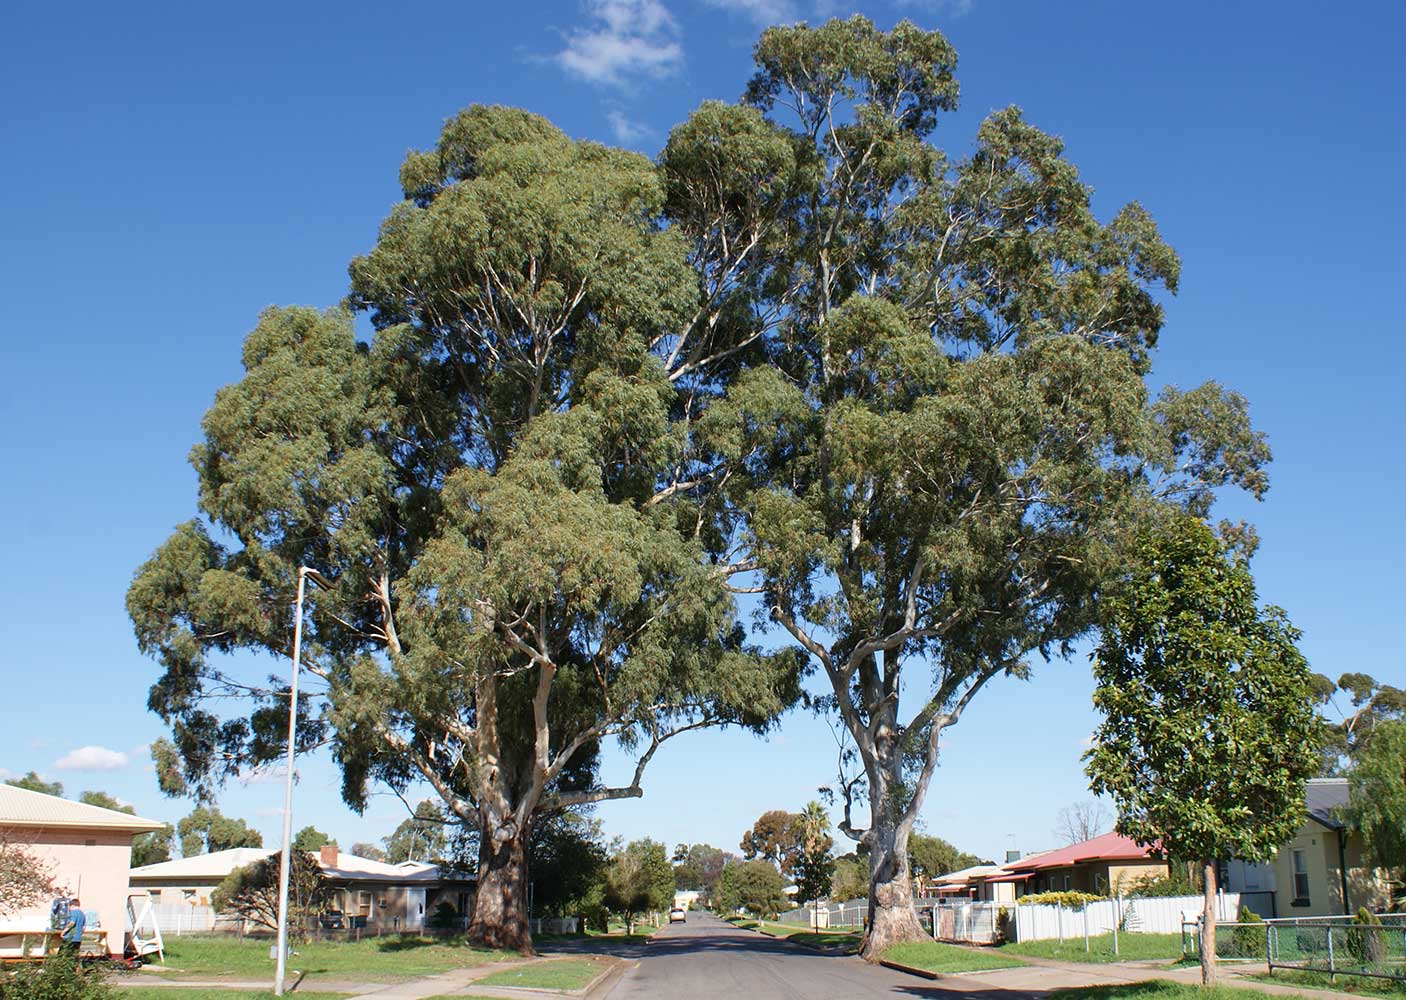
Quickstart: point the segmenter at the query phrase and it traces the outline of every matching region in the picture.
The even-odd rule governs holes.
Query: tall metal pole
[[[300,568],[298,574],[297,594],[295,610],[295,628],[292,658],[286,775],[280,866],[276,969],[274,996],[284,995],[287,948],[287,917],[292,829],[292,801],[296,727],[296,714],[306,569]]]

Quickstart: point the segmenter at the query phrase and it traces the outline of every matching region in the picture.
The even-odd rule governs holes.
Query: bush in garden
[[[114,1000],[115,992],[108,984],[102,972],[95,968],[84,968],[69,955],[53,955],[41,965],[23,965],[12,972],[0,968],[0,1000]]]
[[[1266,957],[1266,939],[1264,923],[1261,917],[1246,906],[1242,906],[1238,918],[1239,925],[1234,928],[1232,934],[1232,948],[1231,955],[1235,957]]]
[[[1346,931],[1346,947],[1350,955],[1364,966],[1376,966],[1382,963],[1385,952],[1385,938],[1381,920],[1364,907],[1358,910],[1354,924]]]

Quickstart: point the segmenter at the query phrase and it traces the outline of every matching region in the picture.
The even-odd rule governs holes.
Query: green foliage
[[[389,859],[383,848],[375,844],[366,842],[356,842],[351,846],[350,851],[353,855],[375,861],[385,862]]]
[[[569,916],[588,908],[602,892],[608,859],[599,822],[569,813],[542,821],[533,832],[530,848],[529,870],[534,884],[534,907],[537,915]]]
[[[1353,924],[1346,933],[1345,940],[1349,954],[1365,967],[1374,968],[1381,966],[1386,955],[1385,931],[1381,920],[1367,908],[1363,907],[1358,910]]]
[[[769,810],[761,815],[751,828],[742,837],[740,847],[743,857],[749,860],[760,858],[780,867],[783,872],[790,872],[794,866],[800,851],[802,834],[799,815],[782,810]]]
[[[448,846],[447,820],[442,809],[431,800],[422,800],[416,805],[413,816],[404,820],[383,840],[387,862],[396,864],[409,860],[425,861],[436,860],[445,856]]]
[[[1371,740],[1359,750],[1355,765],[1348,775],[1350,795],[1345,817],[1352,828],[1361,831],[1369,854],[1375,867],[1398,870],[1406,866],[1406,721],[1392,720],[1379,723]]]
[[[94,967],[84,967],[68,956],[56,955],[47,959],[41,964],[22,964],[16,969],[0,969],[0,1000],[110,1000],[119,995],[109,984],[101,969]]]
[[[981,858],[961,851],[940,837],[915,832],[910,837],[908,846],[910,865],[915,876],[928,881],[950,873],[980,864]]]
[[[1198,895],[1203,891],[1199,880],[1194,881],[1188,878],[1186,865],[1173,863],[1169,868],[1168,874],[1142,876],[1129,883],[1124,895],[1130,898],[1160,898],[1193,895]]]
[[[634,841],[616,850],[605,869],[604,890],[604,902],[607,908],[632,924],[636,915],[644,912],[668,910],[672,902],[674,890],[674,879],[668,853],[662,844],[646,838]]]
[[[774,917],[786,904],[784,892],[785,880],[773,864],[764,860],[751,860],[730,864],[724,869],[713,894],[713,905],[719,913],[727,914],[736,911],[739,907],[760,918]]]
[[[459,916],[458,912],[454,905],[447,900],[440,900],[429,917],[427,924],[431,929],[446,929],[454,927]]]
[[[63,784],[57,781],[48,782],[43,779],[33,770],[20,777],[6,780],[5,784],[45,794],[62,797],[63,793]]]
[[[171,861],[176,832],[175,827],[166,823],[160,830],[137,835],[133,840],[130,864],[134,868]]]
[[[675,884],[678,889],[698,890],[702,894],[701,898],[706,902],[727,864],[738,860],[735,855],[707,844],[679,844],[675,852]]]
[[[869,866],[866,860],[851,854],[836,859],[831,886],[831,898],[841,902],[865,897],[868,891],[869,881]]]
[[[244,820],[226,817],[215,807],[199,806],[178,822],[176,832],[180,840],[182,855],[186,857],[243,847],[255,848],[263,846],[262,835],[248,826]]]
[[[1039,904],[1064,906],[1068,908],[1081,909],[1089,903],[1106,899],[1107,897],[1075,890],[1051,891],[1020,896],[1017,903],[1037,905]]]
[[[1320,728],[1310,698],[1310,673],[1295,644],[1299,635],[1279,609],[1258,607],[1253,580],[1244,560],[1230,556],[1208,527],[1192,517],[1173,517],[1142,534],[1136,559],[1121,589],[1105,601],[1101,641],[1095,657],[1095,704],[1104,716],[1086,760],[1094,792],[1111,795],[1119,807],[1119,830],[1145,844],[1159,839],[1172,857],[1268,859],[1295,832],[1303,816],[1304,781],[1317,770]]]
[[[1232,944],[1236,957],[1265,957],[1267,942],[1263,919],[1257,913],[1242,905],[1237,920],[1238,925],[1232,930]]]
[[[261,927],[276,929],[278,916],[281,852],[231,872],[212,893],[211,904],[218,913],[230,912]],[[315,917],[324,907],[330,888],[318,862],[307,852],[295,850],[290,853],[289,888],[289,927],[295,931],[311,926]]]
[[[1379,726],[1383,724],[1401,723],[1406,716],[1406,690],[1379,681],[1370,675],[1360,672],[1349,672],[1341,675],[1336,682],[1322,675],[1314,676],[1315,692],[1324,703],[1333,703],[1336,697],[1345,695],[1349,706],[1342,711],[1340,720],[1327,728],[1324,745],[1324,773],[1330,775],[1347,774],[1368,748]]]
[[[307,852],[317,852],[322,846],[329,845],[336,846],[336,842],[326,834],[310,825],[298,831],[293,840],[294,849]]]

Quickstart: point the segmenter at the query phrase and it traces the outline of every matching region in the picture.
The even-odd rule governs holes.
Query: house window
[[[362,914],[369,916],[372,902],[372,893],[369,891],[358,891],[357,896],[358,907]]]
[[[1295,903],[1308,903],[1310,896],[1310,886],[1306,851],[1296,848],[1292,853],[1293,878]]]

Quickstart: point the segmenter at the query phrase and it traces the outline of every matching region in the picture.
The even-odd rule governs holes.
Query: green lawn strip
[[[588,986],[607,966],[587,959],[546,959],[527,963],[517,967],[503,970],[476,981],[478,985],[569,990],[578,990]]]
[[[1260,973],[1249,977],[1260,981],[1282,985],[1296,985],[1310,988],[1352,993],[1367,996],[1376,996],[1392,998],[1406,998],[1406,983],[1370,977],[1338,975],[1335,981],[1326,973],[1290,970],[1276,970],[1271,973]]]
[[[1265,1000],[1266,994],[1254,988],[1222,986],[1206,989],[1197,984],[1172,982],[1167,980],[1151,980],[1140,983],[1072,988],[1055,990],[1048,994],[1047,1000]]]
[[[847,932],[822,930],[814,931],[805,925],[789,925],[764,920],[758,927],[763,930],[778,937],[813,947],[848,947],[852,950],[857,950],[861,940],[860,935]]]
[[[1000,950],[967,948],[935,941],[916,941],[893,945],[881,955],[883,960],[936,973],[950,973],[1001,969],[1019,966],[1026,964],[1020,958],[1005,953],[1005,949]]]
[[[513,953],[498,952],[469,946],[460,939],[440,939],[406,936],[395,936],[354,941],[316,941],[294,944],[288,967],[311,976],[372,981],[395,981],[409,979],[517,956]],[[166,938],[166,963],[154,966],[152,970],[185,977],[206,978],[272,977],[274,966],[268,938],[240,940],[234,937],[192,935]]]
[[[1180,934],[1120,933],[1118,937],[1118,955],[1113,954],[1113,934],[1089,937],[1087,953],[1083,937],[1068,938],[1063,942],[1048,940],[1015,943],[1000,946],[999,953],[1073,962],[1100,963],[1155,959],[1179,960],[1182,956],[1182,939]]]

